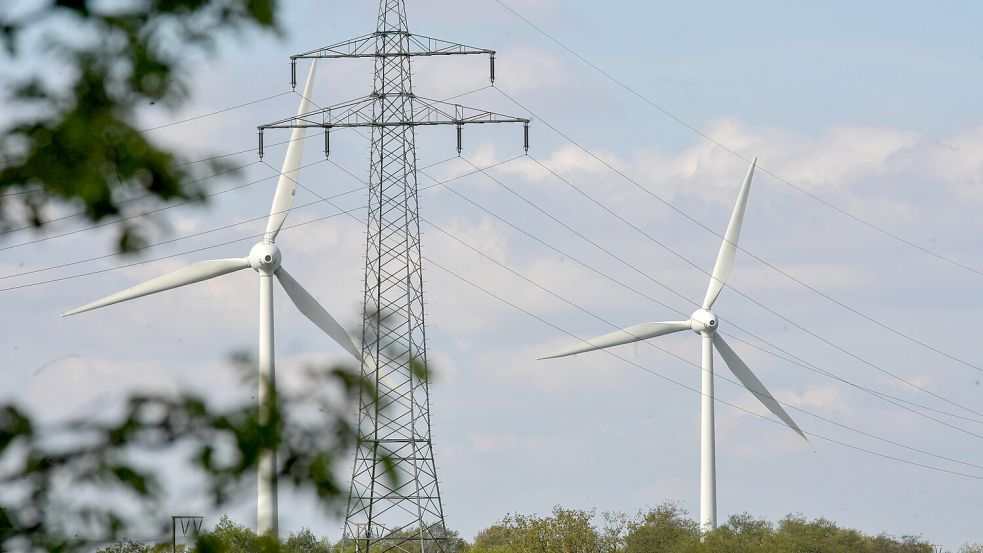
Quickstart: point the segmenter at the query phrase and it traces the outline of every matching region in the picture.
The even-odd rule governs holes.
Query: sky
[[[547,514],[553,506],[633,513],[675,500],[696,516],[699,511],[699,339],[687,332],[612,350],[630,363],[601,352],[545,362],[535,358],[561,346],[635,323],[685,318],[700,301],[750,157],[759,157],[733,275],[715,307],[731,345],[812,438],[813,451],[773,419],[716,358],[718,519],[745,512],[775,521],[789,513],[830,519],[868,533],[915,534],[950,548],[981,540],[983,477],[983,360],[978,345],[983,286],[983,112],[977,96],[983,84],[983,7],[971,2],[827,2],[810,6],[772,2],[504,2],[568,48],[561,47],[492,0],[407,0],[410,28],[416,33],[497,50],[496,88],[487,88],[487,61],[469,56],[413,60],[415,93],[438,100],[475,90],[455,102],[532,119],[530,156],[522,156],[521,127],[466,128],[462,159],[456,159],[453,128],[422,129],[417,146],[422,186],[512,159],[481,173],[421,192],[434,446],[447,524],[468,538],[508,513]],[[0,397],[25,402],[49,420],[102,413],[132,390],[201,389],[219,399],[246,396],[228,362],[230,353],[254,348],[258,305],[256,279],[243,272],[64,320],[57,316],[68,309],[195,261],[245,255],[263,224],[276,180],[270,179],[213,197],[206,207],[180,207],[163,212],[160,239],[183,238],[130,259],[107,258],[23,276],[18,273],[113,252],[112,227],[19,245],[87,226],[72,220],[2,237],[1,289],[71,276],[68,280],[0,291],[5,369],[0,375]],[[139,119],[146,129],[278,95],[243,107],[147,133],[191,160],[255,148],[255,125],[289,117],[299,101],[290,88],[288,56],[374,31],[374,2],[284,2],[281,37],[248,32],[189,62],[190,100],[176,112],[148,106]],[[356,327],[362,296],[365,192],[338,197],[336,206],[359,211],[285,230],[278,241],[290,272],[348,327]],[[289,387],[306,364],[342,361],[342,353],[276,292],[277,377]],[[369,61],[334,60],[319,64],[314,100],[325,106],[369,93],[372,75]],[[281,530],[306,527],[337,540],[343,521],[317,508],[311,498],[285,493],[280,500]],[[334,135],[331,160],[365,180],[369,141],[352,131]],[[363,186],[339,168],[323,161],[301,171],[301,182],[324,196]],[[233,178],[209,180],[208,189],[220,190],[274,174],[249,151],[225,159],[248,167]],[[337,209],[319,202],[291,212],[287,225],[329,216]],[[249,489],[227,512],[250,526],[256,519]],[[169,500],[174,511],[198,508],[201,501],[191,491]],[[305,152],[304,164],[324,160],[314,139]],[[277,167],[283,148],[268,147],[266,161]],[[297,206],[317,200],[310,191],[298,190]],[[190,238],[183,236],[239,222],[244,224]],[[240,238],[240,243],[184,253]],[[206,511],[206,527],[222,513]]]

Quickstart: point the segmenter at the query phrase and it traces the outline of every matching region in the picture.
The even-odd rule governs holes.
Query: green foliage
[[[191,553],[332,553],[331,543],[326,538],[318,538],[308,529],[304,529],[280,541],[269,536],[257,536],[251,529],[233,521],[225,514],[220,520],[213,530],[197,537],[195,545],[190,549]],[[154,544],[150,546],[132,542],[121,542],[99,550],[97,553],[163,553],[171,551],[171,543]],[[178,549],[183,552],[188,550],[184,544],[178,544]]]
[[[202,191],[195,181],[196,175],[171,152],[156,145],[134,126],[136,112],[141,107],[157,103],[174,109],[187,98],[182,80],[186,59],[194,52],[210,50],[219,35],[248,26],[275,30],[277,0],[173,0],[166,2],[103,2],[92,0],[42,2],[28,14],[16,17],[0,15],[0,34],[7,56],[32,68],[26,76],[6,82],[6,104],[19,118],[0,131],[0,223],[10,224],[15,212],[27,212],[25,224],[42,226],[48,205],[70,205],[92,221],[117,217],[122,223],[118,247],[124,252],[140,245],[140,224],[133,219],[149,204],[163,200],[202,201]],[[55,72],[68,79],[52,84],[44,79]],[[218,172],[226,168],[214,163],[206,168]]]
[[[296,393],[271,394],[266,408],[270,417],[261,421],[255,403],[218,410],[193,394],[131,397],[122,417],[109,421],[80,420],[64,423],[43,434],[37,431],[27,414],[13,406],[0,406],[0,487],[7,492],[0,497],[0,550],[35,551],[72,551],[82,548],[83,536],[76,538],[77,528],[85,528],[93,539],[121,537],[142,516],[159,517],[159,503],[163,493],[157,472],[163,467],[135,463],[133,452],[155,452],[177,447],[187,453],[191,468],[205,478],[213,505],[221,505],[235,492],[252,481],[263,449],[277,449],[281,458],[279,479],[322,499],[327,506],[340,496],[342,487],[332,469],[355,444],[356,434],[348,420],[360,393],[372,401],[377,391],[360,377],[354,368],[311,369],[309,383]],[[327,544],[303,533],[292,537],[281,547],[274,539],[270,543],[226,519],[199,544],[199,551],[327,551]],[[345,402],[329,396],[331,387],[343,387]],[[91,502],[77,499],[91,495]],[[256,371],[247,363],[243,370]],[[115,501],[99,500],[108,496]]]
[[[932,549],[928,543],[916,537],[867,536],[855,530],[844,529],[825,519],[807,520],[798,516],[787,516],[776,525],[745,513],[732,516],[714,531],[702,533],[698,523],[690,518],[685,510],[673,503],[666,503],[644,514],[631,518],[621,514],[605,513],[600,529],[595,526],[593,512],[555,508],[551,517],[508,515],[500,522],[480,532],[469,553],[720,553],[930,553]],[[973,549],[967,549],[967,553],[978,553]]]
[[[105,548],[99,549],[97,553],[145,553],[150,550],[147,546],[141,543],[130,541],[126,541],[113,544]]]
[[[674,503],[666,503],[649,512],[632,529],[626,540],[626,553],[645,553],[653,551],[664,551],[668,552],[689,551],[699,543],[700,535],[699,525],[694,521],[688,518],[686,511]]]
[[[318,538],[309,529],[305,528],[299,532],[290,535],[284,544],[284,550],[289,553],[330,553],[331,549],[330,541],[324,537]]]
[[[776,524],[744,513],[732,516],[716,530],[701,534],[697,523],[689,518],[686,511],[674,503],[666,503],[644,514],[632,518],[620,513],[603,513],[599,528],[593,511],[570,510],[557,506],[548,517],[507,514],[501,521],[479,532],[470,545],[454,531],[445,533],[442,553],[802,553],[932,553],[932,547],[922,539],[910,536],[895,538],[887,535],[869,536],[855,530],[841,528],[826,519],[807,520],[800,516],[789,515]],[[318,538],[307,528],[280,541],[267,537],[258,537],[249,529],[224,516],[212,531],[203,535],[191,552],[196,553],[355,553],[352,546],[333,545],[325,538]],[[155,548],[129,543],[120,543],[102,550],[98,553],[152,553]],[[393,534],[390,545],[400,545],[395,550],[421,551],[413,540],[413,531]],[[983,553],[983,545],[967,543],[958,553]],[[429,544],[422,549],[426,553],[437,553],[437,549]]]
[[[553,509],[551,516],[544,517],[508,514],[501,523],[479,534],[470,553],[591,553],[597,551],[600,536],[591,523],[594,513],[578,510],[567,510],[558,506]]]
[[[476,535],[474,543],[472,547],[469,551],[472,553],[503,553],[508,551],[510,530],[501,524],[497,524],[483,530]]]

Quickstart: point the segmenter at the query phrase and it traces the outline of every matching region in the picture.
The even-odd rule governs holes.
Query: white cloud
[[[854,410],[847,402],[847,398],[838,387],[831,384],[820,386],[809,386],[799,393],[792,390],[776,390],[775,394],[781,401],[797,407],[813,411],[818,411],[823,414],[830,414],[851,415]]]

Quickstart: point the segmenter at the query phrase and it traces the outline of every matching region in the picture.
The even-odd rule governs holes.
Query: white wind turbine
[[[345,330],[281,265],[281,252],[274,242],[294,201],[305,132],[305,128],[294,128],[292,133],[277,186],[263,241],[253,246],[247,257],[202,261],[161,276],[67,312],[62,316],[68,316],[182,286],[199,282],[251,267],[259,274],[260,288],[260,306],[258,360],[260,381],[257,399],[260,406],[260,420],[269,415],[263,407],[275,389],[273,315],[273,280],[274,275],[299,311],[358,360],[362,359],[361,353]],[[258,471],[257,520],[257,533],[278,532],[277,498],[276,451],[264,451],[260,457]],[[312,64],[297,115],[311,111],[310,99],[316,66]]]
[[[702,336],[702,391],[701,430],[701,488],[700,523],[705,530],[716,528],[716,508],[713,349],[717,350],[735,376],[775,415],[808,443],[806,436],[748,367],[718,333],[718,319],[711,309],[732,270],[752,178],[757,158],[755,158],[746,176],[717,258],[702,306],[685,321],[652,322],[635,325],[544,356],[539,359],[562,357],[639,341],[689,329]]]

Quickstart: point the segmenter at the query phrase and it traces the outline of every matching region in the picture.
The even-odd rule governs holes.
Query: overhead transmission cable
[[[826,441],[885,458],[920,467],[950,474],[983,480],[983,476],[974,475],[933,466],[889,455],[864,448],[812,432],[804,433]],[[892,444],[904,448],[959,464],[980,468],[981,466],[925,451],[864,432],[836,422],[797,407],[789,406],[797,410],[804,412],[831,423]],[[444,267],[428,257],[424,257],[425,260],[458,278],[552,327],[579,340],[587,341],[498,296]],[[605,353],[629,363],[651,374],[684,388],[703,395],[701,391],[631,361],[606,349]],[[779,425],[784,425],[784,423],[711,396],[714,400]],[[652,343],[656,348],[690,364],[691,362]],[[287,176],[299,186],[316,196],[321,198],[315,191]],[[366,183],[332,161],[331,163],[343,170],[359,182]],[[322,198],[324,202],[338,209],[328,198]],[[728,382],[743,387],[738,383],[725,378]],[[421,220],[433,225],[421,216]],[[346,214],[358,221],[352,214]]]
[[[171,126],[226,112],[273,98],[287,94],[303,95],[299,92],[292,90],[283,93],[209,113],[145,130],[152,130],[166,126]],[[185,162],[180,165],[188,165],[211,160],[254,152],[256,148],[250,148],[244,150],[216,155],[209,157]],[[224,170],[190,182],[189,184],[197,183],[260,163],[261,162],[257,160],[246,164]],[[467,96],[491,88],[490,84],[481,87],[457,94],[442,100],[447,101]],[[307,140],[318,136],[308,135],[297,139],[290,139],[265,145],[266,149],[287,144],[295,140]],[[52,219],[44,222],[47,224],[85,215],[84,210]],[[0,231],[1,236],[35,228],[32,224]],[[1,197],[18,195],[42,191],[42,189],[21,190],[0,194]],[[155,196],[152,194],[144,194],[139,196],[122,200],[121,205]],[[255,181],[244,185],[215,193],[203,195],[206,198],[263,181]],[[187,204],[191,201],[185,201],[164,207],[150,213],[154,213]],[[109,222],[93,225],[85,230],[99,228],[113,222]],[[0,249],[1,250],[18,247],[19,244]],[[60,237],[60,236],[45,237],[44,240]],[[36,243],[32,241],[24,245]]]
[[[836,426],[873,439],[925,455],[979,469],[983,469],[982,465],[956,459],[907,445],[860,429],[834,420],[816,413],[788,403],[766,394],[752,390],[741,383],[722,374],[716,374],[715,376],[738,388],[745,389],[754,395],[773,400],[784,406]],[[435,229],[470,250],[540,290],[603,323],[617,330],[623,330],[618,325],[559,294],[553,290],[537,282],[504,263],[487,254],[450,232],[421,216],[422,220]],[[661,346],[651,341],[640,340],[649,346],[673,357],[704,372],[711,372],[700,365]],[[967,431],[953,426],[956,429],[983,440],[983,435]]]
[[[545,209],[493,176],[485,173],[490,178],[500,186],[525,203],[552,220],[556,223],[620,262],[631,269],[689,303],[692,301],[680,293],[596,242],[571,226],[558,218]],[[983,413],[978,412],[966,406],[937,394],[886,369],[820,336],[782,315],[766,307],[730,285],[729,288],[769,311],[834,348],[875,369],[907,385],[978,416],[983,417]],[[707,272],[680,254],[670,248],[654,237],[635,226],[630,225],[654,242],[682,259],[702,272]],[[466,158],[461,158],[470,164]]]
[[[259,216],[189,234],[185,234],[172,238],[134,248],[126,253],[134,253],[185,240],[263,220],[267,220],[271,214],[265,213]],[[55,265],[48,266],[0,276],[0,280],[2,280],[45,272],[94,261],[116,257],[123,255],[120,251],[107,254],[80,259]],[[364,186],[329,196],[329,198],[334,199],[365,190]],[[474,170],[440,182],[444,184],[478,173],[480,171]],[[323,200],[317,200],[294,206],[289,210],[298,210],[321,202]],[[425,168],[431,168],[458,158],[455,156],[426,166]],[[486,168],[492,168],[508,161],[491,165]],[[322,159],[317,163],[323,163]],[[272,213],[278,214],[284,211]]]
[[[969,478],[976,480],[983,480],[983,476],[947,469],[902,458],[865,448],[810,431],[802,431],[808,435],[838,445],[879,457],[914,466],[951,475]],[[439,269],[478,290],[560,332],[580,341],[586,341],[573,333],[539,316],[471,281],[427,256],[423,259]],[[619,355],[607,349],[601,350],[611,356],[670,383],[700,395],[704,395],[700,390],[666,376]],[[715,401],[774,424],[785,426],[782,422],[721,399],[714,396]]]
[[[745,340],[734,337],[750,346],[804,368],[855,387],[891,404],[943,425],[965,433],[974,434],[971,432],[912,409],[895,402],[901,402],[934,412],[976,423],[982,423],[980,419],[968,417],[937,409],[858,385],[809,363],[799,363],[785,358]],[[639,274],[687,302],[691,303],[690,299],[614,253],[561,221],[516,191],[485,171],[479,170],[487,177],[515,196],[569,231]],[[890,371],[856,355],[827,340],[832,347],[840,350],[885,374],[907,385],[970,413],[982,417],[983,415],[967,407],[917,385]],[[448,190],[544,245],[565,255],[545,242],[526,232],[464,196],[460,192],[448,187]],[[798,357],[731,322],[732,326],[747,333],[766,344],[792,357]],[[686,316],[683,312],[671,307],[664,303],[646,295],[646,297],[668,309]],[[344,171],[357,181],[362,182],[360,178],[336,163],[330,160],[331,164]],[[548,168],[544,166],[554,176],[583,193],[573,185]],[[704,272],[702,268],[673,251],[673,253],[691,265]],[[661,246],[669,249],[656,239],[632,225],[637,230],[654,240]],[[460,158],[476,169],[475,165],[461,155]],[[369,139],[360,132],[355,131],[364,138]],[[526,154],[537,163],[539,161]],[[801,327],[794,321],[789,322]],[[424,172],[428,178],[432,178]],[[606,277],[603,273],[598,273]]]
[[[193,184],[202,182],[219,176],[238,171],[258,163],[258,161],[254,161],[249,163],[224,170],[190,182],[187,184]],[[46,225],[53,223],[86,215],[86,211],[79,211],[73,213],[46,220],[42,223]],[[33,225],[25,225],[20,227],[0,231],[0,236],[11,234],[21,231],[37,228]],[[134,202],[154,196],[153,194],[144,194],[139,196],[124,199],[118,202],[120,205]],[[191,201],[184,201],[182,202],[170,205],[165,208],[176,207],[180,205],[185,205]],[[209,197],[226,192],[224,191],[219,192],[205,195],[204,197]]]
[[[215,111],[168,123],[145,129],[137,131],[142,133],[173,126],[205,118],[251,105],[292,93],[294,91],[286,91],[234,106],[220,109]],[[7,197],[21,195],[43,191],[43,187],[34,189],[19,190],[1,193],[0,197]],[[205,160],[197,160],[181,164],[184,165],[200,162]],[[223,157],[236,154],[228,154],[217,157]],[[244,153],[252,150],[246,150],[238,153]]]
[[[847,384],[868,393],[873,396],[897,407],[899,407],[912,413],[962,433],[983,439],[983,435],[978,434],[935,418],[900,404],[892,400],[893,396],[864,387],[854,383],[814,366],[804,365],[795,362],[766,349],[762,348],[739,337],[734,337],[738,340],[764,352],[783,360],[803,367],[824,376],[829,377]],[[610,276],[561,251],[517,226],[506,220],[465,196],[460,192],[450,187],[445,186],[446,189],[479,208],[537,241],[587,268],[616,283],[625,286],[647,298],[661,304],[662,303],[624,284]],[[976,419],[970,419],[966,417],[935,409],[912,402],[907,402],[929,410],[970,421],[979,423],[983,422]],[[500,265],[501,263],[485,254],[476,248],[457,237],[452,235],[451,237],[477,253]],[[332,161],[331,163],[346,173],[356,181],[365,184],[364,181],[346,168]],[[420,216],[422,220],[433,226],[442,232],[447,233],[447,232],[425,218]],[[773,347],[790,355],[795,355],[786,352],[777,346],[766,341],[762,340]],[[506,266],[502,265],[506,269],[525,279],[523,275],[517,273],[512,269]],[[421,172],[428,178],[438,184],[437,180],[425,172]],[[554,293],[546,289],[534,282],[529,282],[552,294]],[[680,314],[686,316],[682,311],[675,310],[670,307],[666,306],[667,308]],[[743,385],[722,377],[721,377],[733,384],[743,387]],[[702,365],[696,365],[690,361],[682,359],[690,364],[698,367],[702,370]],[[481,169],[475,169],[485,174],[488,177],[493,178]],[[824,419],[833,424],[842,424],[835,421]],[[613,323],[600,319],[607,324],[614,326]],[[751,334],[751,333],[735,325],[735,327]],[[663,350],[654,344],[650,344],[658,349]],[[807,413],[814,416],[819,416],[812,413],[805,411]],[[575,305],[579,310],[584,308]],[[800,408],[789,406],[793,408],[801,410]],[[593,316],[597,316],[585,310]],[[863,431],[855,430],[858,432],[863,433]],[[433,188],[429,186],[424,189]],[[566,299],[560,298],[569,303]],[[933,455],[930,452],[925,454]]]
[[[93,275],[100,274],[182,256],[259,238],[265,237],[265,233],[252,235],[223,242],[154,258],[137,261],[125,264],[87,272],[14,286],[4,288],[0,288],[0,292],[15,290],[80,278]],[[340,211],[334,214],[282,227],[282,231],[326,220],[342,214],[357,211],[364,208],[360,206],[346,211]]]
[[[862,318],[867,321],[904,339],[976,371],[983,372],[983,368],[905,333],[839,300],[807,283],[741,246],[735,245],[737,249],[797,284],[806,288],[828,301]],[[495,88],[504,96],[575,146],[616,173],[641,190],[661,203],[712,234],[717,238],[725,239],[719,232],[711,228],[638,182],[603,158],[597,155],[548,122],[506,93],[500,88]],[[705,273],[710,274],[706,270],[693,263],[680,254],[645,233],[615,213],[600,202],[565,180],[561,179],[593,202],[633,228],[643,233],[664,249]],[[752,300],[763,308],[771,310],[756,300]],[[546,169],[555,175],[552,170]]]
[[[980,412],[950,400],[904,378],[833,342],[745,293],[732,285],[728,284],[728,288],[769,313],[792,325],[816,339],[862,363],[907,385],[976,415],[983,416]],[[712,277],[709,272],[639,227],[628,221],[538,160],[529,156],[535,163],[625,224],[700,272]],[[565,228],[572,230],[569,226],[500,181],[491,177],[501,186],[523,201],[532,206]],[[627,264],[632,269],[687,302],[699,308],[699,304],[634,266]],[[627,263],[619,257],[616,257],[620,262]]]
[[[68,236],[113,225],[123,221],[131,220],[158,213],[174,208],[191,204],[193,200],[185,200],[147,211],[119,218],[56,234],[41,237],[31,240],[15,244],[0,247],[0,251],[4,251]],[[205,198],[213,197],[243,188],[278,177],[277,174],[266,177],[204,195]],[[320,160],[302,167],[309,167],[325,162]],[[255,162],[250,165],[261,162]]]
[[[148,132],[181,124],[202,119],[259,103],[286,95],[291,94],[293,90],[289,90],[262,98],[222,109],[176,121],[140,130],[141,133]]]
[[[0,292],[6,292],[74,279],[92,275],[104,273],[190,254],[244,241],[263,237],[265,234],[258,234],[220,243],[184,251],[177,253],[117,266],[45,280],[0,288]],[[327,202],[341,211],[329,217],[324,217],[283,227],[284,230],[302,226],[327,219],[339,214],[349,214],[362,208],[361,207],[344,210],[331,202]],[[442,185],[446,182],[457,180],[476,173],[478,171],[472,171],[420,189],[425,190]],[[490,165],[486,168],[491,168],[508,163],[523,156],[519,155]],[[72,265],[118,255],[112,254],[108,256],[99,256],[71,263]],[[337,195],[339,196],[346,195],[356,191],[364,190],[364,187]],[[326,201],[324,198],[304,205],[305,206]],[[315,163],[324,163],[323,159]],[[281,173],[274,168],[278,173],[278,177]],[[262,218],[267,218],[269,213]],[[305,190],[311,190],[305,186]]]
[[[737,336],[725,332],[722,333],[763,352],[789,363],[848,385],[891,404],[943,425],[961,431],[962,429],[895,402],[913,405],[925,410],[983,425],[983,420],[935,408],[878,391],[853,382],[805,360],[731,321],[732,326],[785,355],[780,354]],[[444,187],[451,193],[524,235],[560,255],[571,260],[588,270],[650,301],[684,317],[689,316],[683,311],[675,308],[619,280],[545,241],[473,200],[454,188]],[[629,262],[618,257],[607,249],[597,245],[596,246],[610,256],[614,257],[630,268],[680,297],[686,299],[683,295],[642,271]],[[342,167],[334,164],[358,181],[356,176]],[[492,176],[482,171],[488,179],[496,180]],[[421,173],[436,182],[434,178],[425,172]]]
[[[500,5],[529,26],[605,77],[669,118],[695,133],[708,142],[722,149],[745,162],[750,163],[750,159],[723,143],[715,139],[660,105],[651,100],[580,54],[522,15],[501,0],[494,0]],[[871,222],[836,205],[759,165],[758,169],[795,190],[829,208],[885,236],[932,257],[982,277],[983,271],[931,250]]]

